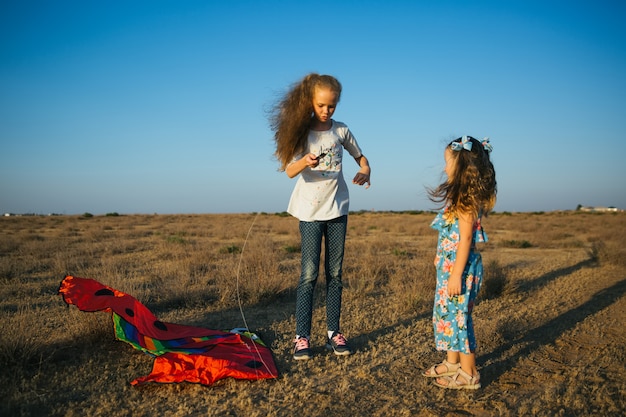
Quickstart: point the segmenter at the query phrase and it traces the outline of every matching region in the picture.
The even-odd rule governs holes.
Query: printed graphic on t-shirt
[[[311,169],[314,171],[318,171],[318,173],[324,177],[335,177],[338,172],[341,171],[341,157],[342,153],[338,151],[337,144],[335,143],[330,146],[321,149],[318,166]]]

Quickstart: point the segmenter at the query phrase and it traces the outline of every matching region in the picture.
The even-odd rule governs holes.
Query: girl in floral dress
[[[439,234],[435,265],[437,269],[437,282],[433,312],[433,324],[437,351],[446,351],[446,359],[423,373],[424,377],[435,378],[435,385],[452,389],[480,389],[480,376],[477,370],[475,356],[476,344],[472,319],[472,311],[483,276],[482,256],[476,250],[476,242],[487,242],[487,237],[481,226],[481,218],[495,206],[497,188],[494,167],[490,160],[491,145],[486,137],[482,142],[468,136],[464,136],[449,143],[444,152],[446,180],[436,188],[428,190],[430,199],[444,206],[431,225]]]

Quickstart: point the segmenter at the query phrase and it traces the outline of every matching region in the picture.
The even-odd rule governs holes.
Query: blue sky
[[[278,171],[266,111],[289,86],[310,72],[333,74],[345,87],[335,118],[348,124],[372,166],[372,187],[367,190],[350,184],[351,210],[432,210],[423,188],[441,180],[443,149],[448,140],[465,134],[491,138],[499,188],[496,211],[546,211],[576,208],[577,204],[626,208],[626,25],[626,5],[620,1],[290,1],[58,1],[1,1],[0,14],[0,212],[46,214],[279,212],[285,210],[295,181]],[[343,167],[348,182],[358,167],[350,162]]]

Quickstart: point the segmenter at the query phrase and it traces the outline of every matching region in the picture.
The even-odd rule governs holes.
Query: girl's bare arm
[[[458,213],[459,223],[459,229],[460,235],[456,255],[456,259],[452,271],[448,280],[448,295],[453,296],[460,295],[462,290],[462,283],[463,273],[469,257],[472,241],[473,227],[476,220],[475,216],[467,213]]]
[[[370,177],[371,169],[369,165],[369,162],[365,156],[361,154],[361,156],[355,159],[357,163],[360,167],[360,169],[355,176],[352,182],[355,184],[362,185],[367,184],[366,187],[367,189],[371,185],[370,181]]]
[[[299,174],[308,167],[316,167],[319,163],[319,159],[314,153],[309,153],[300,159],[290,164],[286,167],[285,171],[289,178],[293,178]]]

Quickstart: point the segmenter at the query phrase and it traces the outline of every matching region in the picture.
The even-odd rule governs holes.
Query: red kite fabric
[[[150,310],[133,297],[91,279],[75,277],[67,275],[61,283],[59,291],[66,303],[75,305],[82,311],[92,312],[99,311],[111,312],[116,338],[130,344],[137,349],[156,357],[152,371],[149,375],[135,379],[131,384],[135,385],[151,382],[167,383],[184,381],[209,385],[220,379],[228,377],[251,380],[276,378],[278,374],[270,349],[253,333],[248,332],[244,329],[236,329],[229,332],[164,322],[160,321]]]

